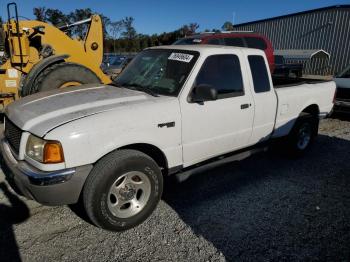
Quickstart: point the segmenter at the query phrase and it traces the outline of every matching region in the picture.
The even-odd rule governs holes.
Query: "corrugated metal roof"
[[[326,75],[341,71],[350,64],[350,5],[345,5],[341,6],[335,6],[304,12],[282,17],[269,19],[256,22],[252,22],[247,25],[235,25],[234,30],[250,30],[264,35],[270,39],[275,50],[287,50],[292,49],[311,50],[320,49],[324,50],[331,55],[330,59],[323,59],[315,58],[308,60],[300,60],[304,65],[304,74],[310,74],[314,75],[319,74]]]
[[[313,49],[309,50],[303,49],[289,49],[285,50],[275,50],[273,54],[282,56],[287,59],[304,60],[308,60],[314,58],[326,59],[330,59],[330,54],[322,49]]]
[[[332,6],[331,6],[315,9],[298,12],[290,14],[283,15],[270,18],[263,19],[259,20],[252,21],[234,25],[234,27],[243,26],[268,21],[284,18],[300,15],[305,14],[322,11],[334,9],[350,8],[350,5],[334,5]]]

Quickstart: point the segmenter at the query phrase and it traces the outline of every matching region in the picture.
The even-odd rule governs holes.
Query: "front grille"
[[[22,130],[19,128],[14,124],[6,117],[5,120],[5,136],[8,141],[10,145],[18,155],[19,152],[20,142],[21,140]]]

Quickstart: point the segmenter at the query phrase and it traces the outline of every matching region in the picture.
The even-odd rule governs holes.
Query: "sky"
[[[19,11],[19,15],[32,19],[34,18],[33,11],[33,7],[42,7],[59,9],[66,13],[78,8],[90,8],[98,13],[102,13],[108,17],[113,21],[117,21],[127,16],[132,16],[135,20],[134,27],[138,33],[150,34],[174,31],[185,24],[195,22],[200,25],[199,31],[203,31],[206,29],[220,29],[225,21],[232,21],[236,24],[293,13],[328,6],[346,4],[350,4],[350,0],[260,0],[242,0],[238,1],[230,0],[218,0],[214,1],[204,0],[172,0],[174,1],[166,0],[143,0],[124,1],[116,0],[47,0],[18,0],[17,2]],[[6,5],[9,1],[0,0],[0,14],[3,18],[7,18],[6,11]]]

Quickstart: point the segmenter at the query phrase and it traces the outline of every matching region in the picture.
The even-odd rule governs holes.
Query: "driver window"
[[[205,85],[209,85],[216,89],[218,94],[218,99],[239,96],[244,96],[244,90],[241,69],[239,59],[236,55],[214,55],[208,57],[204,63],[196,79],[196,86],[204,84]]]

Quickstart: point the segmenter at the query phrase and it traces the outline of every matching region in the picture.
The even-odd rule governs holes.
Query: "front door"
[[[233,151],[246,146],[249,142],[252,131],[254,112],[254,104],[248,84],[243,80],[240,59],[238,55],[228,54],[221,55],[216,55],[208,56],[199,72],[194,85],[196,86],[205,84],[214,87],[218,93],[218,99],[214,101],[208,101],[201,103],[194,103],[186,101],[181,102],[182,120],[182,134],[184,167],[203,161],[212,157]]]

